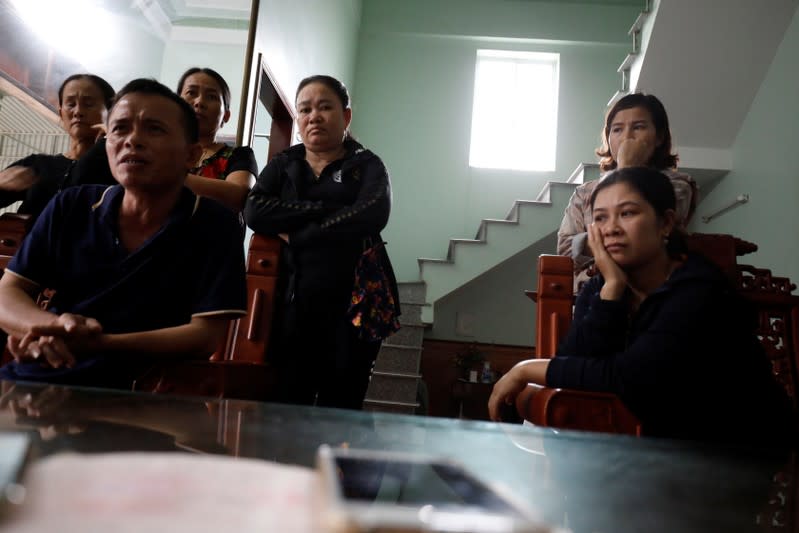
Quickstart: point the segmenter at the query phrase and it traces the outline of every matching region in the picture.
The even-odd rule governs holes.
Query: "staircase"
[[[608,103],[608,107],[612,106],[618,100],[631,92],[631,88],[636,86],[642,60],[648,41],[654,19],[652,15],[653,5],[653,0],[645,0],[643,8],[628,32],[632,42],[632,46],[631,50],[616,71],[621,75],[621,84],[620,88],[612,97]]]
[[[424,390],[419,371],[423,337],[425,327],[421,319],[421,311],[425,304],[425,284],[421,282],[399,283],[400,304],[402,312],[400,316],[401,328],[398,332],[384,340],[377,358],[372,376],[363,405],[364,410],[391,412],[405,414],[425,414],[426,410]]]
[[[517,200],[504,219],[483,219],[473,239],[454,238],[450,240],[446,257],[442,259],[434,258],[418,258],[421,279],[427,286],[426,300],[429,304],[421,308],[421,322],[428,324],[433,322],[436,302],[486,271],[552,234],[559,227],[565,209],[575,187],[583,182],[598,178],[600,168],[595,164],[581,164],[565,182],[548,182],[534,200]]]
[[[391,412],[405,414],[424,414],[426,410],[426,391],[419,372],[424,330],[433,320],[435,302],[494,266],[551,235],[559,225],[565,208],[575,187],[582,183],[599,177],[599,167],[595,164],[581,164],[565,182],[548,182],[534,200],[517,200],[504,219],[485,219],[480,223],[475,239],[451,239],[446,259],[419,259],[421,281],[400,283],[401,329],[383,342],[363,404],[364,410]]]

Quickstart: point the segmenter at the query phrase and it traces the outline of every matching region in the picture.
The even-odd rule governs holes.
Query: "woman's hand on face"
[[[604,245],[601,228],[593,223],[588,228],[588,243],[593,255],[595,259],[595,265],[604,278],[604,283],[599,296],[604,300],[617,300],[621,298],[627,286],[627,275],[610,255]]]
[[[650,147],[644,140],[632,139],[626,139],[620,143],[616,159],[618,168],[635,167],[647,166],[650,155]]]

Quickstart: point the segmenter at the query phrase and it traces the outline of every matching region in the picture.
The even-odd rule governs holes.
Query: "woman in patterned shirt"
[[[248,147],[235,147],[225,143],[217,142],[216,137],[219,130],[231,117],[230,109],[231,93],[228,85],[222,76],[213,69],[193,67],[187,70],[181,77],[176,91],[195,111],[199,125],[200,141],[203,151],[196,167],[190,171],[185,184],[196,194],[215,199],[227,207],[237,212],[242,210],[248,192],[257,172],[257,166],[253,150]]]

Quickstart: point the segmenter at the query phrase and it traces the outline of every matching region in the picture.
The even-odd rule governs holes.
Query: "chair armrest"
[[[550,388],[529,384],[517,397],[515,405],[520,416],[534,425],[564,429],[635,435],[640,436],[641,431],[640,423],[615,394],[588,392],[569,389]]]

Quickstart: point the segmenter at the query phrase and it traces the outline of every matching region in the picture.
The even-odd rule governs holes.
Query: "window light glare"
[[[98,0],[11,0],[14,7],[24,21],[36,34],[53,48],[81,64],[90,67],[103,57],[105,51],[113,48],[114,34],[114,23],[110,14],[101,7],[102,2]],[[83,19],[80,27],[76,27],[74,21],[78,15]]]
[[[491,50],[478,50],[476,68],[470,154],[470,166],[482,168],[498,168],[528,171],[551,171],[555,169],[558,75],[558,55],[545,53]]]

